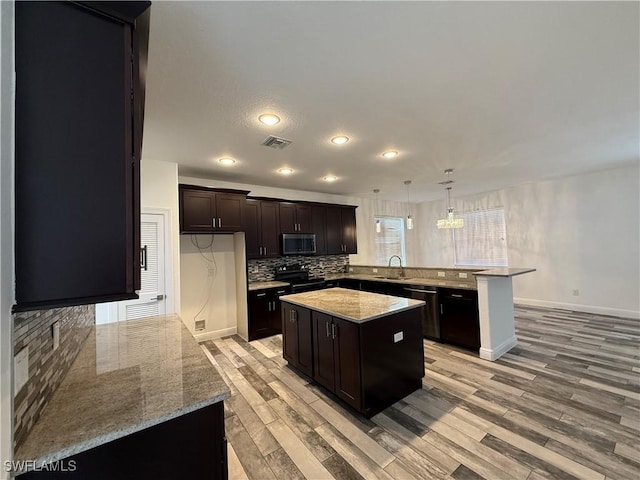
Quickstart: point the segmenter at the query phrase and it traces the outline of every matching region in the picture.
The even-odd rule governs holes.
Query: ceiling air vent
[[[292,141],[269,135],[262,143],[262,145],[276,149],[283,149],[292,143]]]
[[[452,180],[445,180],[447,181],[437,182],[441,185],[446,185],[454,183],[454,181]]]

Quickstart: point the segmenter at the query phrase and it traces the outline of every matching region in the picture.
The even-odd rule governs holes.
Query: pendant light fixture
[[[447,194],[448,205],[447,212],[447,217],[443,219],[439,219],[437,222],[437,228],[441,229],[464,228],[464,218],[456,218],[454,215],[454,211],[451,205],[450,193],[452,188],[451,186],[446,186]],[[440,182],[440,184],[445,185],[449,185],[455,182],[450,179],[450,175],[453,171],[453,169],[448,169],[443,172],[447,175],[447,180],[443,182]]]
[[[406,222],[406,226],[408,230],[412,230],[414,227],[414,222],[411,213],[411,208],[409,192],[409,186],[411,185],[412,181],[407,179],[404,183],[406,187],[407,195],[408,213]]]
[[[380,190],[378,189],[374,189],[373,191],[375,195],[374,213],[375,225],[376,233],[381,233],[382,228],[380,218],[377,218],[376,212],[380,210],[378,209],[379,205],[379,199],[378,195]]]

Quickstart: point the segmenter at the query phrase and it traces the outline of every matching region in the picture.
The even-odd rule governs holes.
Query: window
[[[508,266],[507,255],[506,231],[503,207],[462,213],[458,215],[464,219],[464,227],[453,230],[454,246],[454,264],[462,266]]]
[[[392,255],[398,255],[403,259],[403,263],[406,263],[405,250],[405,240],[404,219],[399,217],[393,217],[375,216],[374,221],[380,221],[381,227],[381,232],[377,233],[374,226],[376,261],[376,265],[386,265]]]

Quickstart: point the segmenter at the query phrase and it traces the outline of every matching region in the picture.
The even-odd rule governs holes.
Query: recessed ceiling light
[[[280,122],[280,119],[277,115],[273,114],[261,114],[258,118],[260,122],[266,125],[271,126],[276,124]]]
[[[398,153],[397,151],[387,151],[382,154],[383,158],[390,159],[395,157],[399,154]]]
[[[328,175],[324,177],[323,176],[323,180],[327,182],[333,182],[337,180],[337,177],[333,175]]]
[[[331,142],[337,145],[341,145],[346,143],[349,141],[349,137],[342,135],[338,136],[336,136],[332,138],[331,137]]]
[[[284,175],[288,175],[293,173],[293,169],[289,167],[283,167],[278,170],[279,173]]]
[[[225,158],[221,158],[218,160],[221,164],[226,165],[232,165],[236,163],[236,160],[232,158],[224,157]]]

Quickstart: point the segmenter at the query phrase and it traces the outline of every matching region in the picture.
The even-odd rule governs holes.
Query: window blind
[[[497,208],[461,213],[457,216],[464,218],[464,227],[453,231],[455,265],[486,266],[508,266],[505,218],[503,206]]]
[[[389,217],[375,216],[374,221],[380,221],[381,227],[381,232],[377,233],[374,226],[376,261],[376,265],[386,265],[392,255],[399,255],[406,263],[405,250],[405,240],[404,219],[399,217]]]

